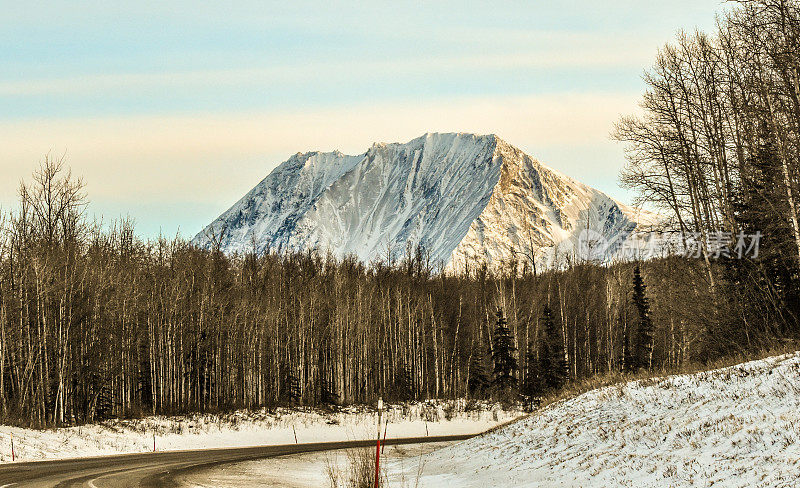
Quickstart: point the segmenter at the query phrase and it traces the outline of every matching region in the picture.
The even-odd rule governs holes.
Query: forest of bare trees
[[[144,242],[136,238],[132,226],[124,220],[109,231],[90,225],[80,216],[85,204],[80,182],[71,178],[59,161],[46,160],[30,185],[21,186],[20,210],[3,224],[0,253],[0,406],[6,420],[46,425],[88,421],[109,417],[291,404],[370,402],[379,395],[396,400],[493,395],[498,355],[502,357],[503,388],[523,385],[523,393],[540,394],[545,387],[625,368],[626,347],[633,349],[639,320],[634,293],[634,265],[623,264],[607,267],[579,262],[567,270],[536,274],[491,274],[483,267],[468,277],[434,274],[417,252],[392,266],[377,263],[367,266],[351,258],[340,261],[313,253],[231,256],[199,249],[179,239]],[[693,285],[704,280],[704,266],[676,257],[642,264],[652,304],[652,367],[673,368],[705,354],[703,335],[715,318],[709,289]],[[561,380],[540,366],[560,362]],[[497,326],[498,309],[504,312],[502,332]],[[556,356],[541,357],[542,347]]]
[[[726,311],[715,323],[719,336],[740,343],[752,343],[754,336],[781,335],[796,331],[800,309],[798,201],[800,186],[800,4],[795,0],[741,0],[727,3],[733,7],[718,19],[716,32],[684,33],[661,50],[653,68],[644,76],[648,89],[641,104],[642,115],[621,119],[614,135],[627,144],[629,163],[622,175],[623,184],[637,191],[642,202],[655,205],[672,220],[672,228],[684,235],[700,235],[699,242],[706,243],[721,236],[732,244],[740,234],[762,235],[758,260],[728,260],[720,270],[712,267],[707,246],[702,247],[708,285],[715,306]]]
[[[470,274],[451,275],[433,271],[420,252],[394,263],[364,263],[313,252],[235,255],[200,249],[180,239],[140,240],[129,220],[102,227],[87,220],[82,181],[71,176],[61,160],[46,158],[32,180],[20,186],[18,208],[0,217],[0,415],[5,421],[41,426],[72,424],[119,416],[223,410],[276,405],[371,402],[379,395],[392,400],[486,396],[516,390],[531,397],[593,375],[641,369],[672,370],[691,363],[770,346],[797,337],[800,246],[797,217],[800,144],[800,17],[796,2],[762,0],[742,2],[719,22],[719,33],[683,35],[663,49],[648,77],[642,115],[621,120],[615,135],[628,146],[630,160],[622,180],[673,220],[673,230],[692,234],[763,232],[759,257],[714,259],[705,251],[699,260],[676,256],[635,263],[596,264],[575,260],[568,268],[534,273],[516,270],[492,273],[477,263]]]

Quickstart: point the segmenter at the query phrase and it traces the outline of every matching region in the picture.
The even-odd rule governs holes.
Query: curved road
[[[309,452],[373,446],[376,440],[296,444],[238,448],[148,453],[52,461],[0,464],[0,488],[43,488],[60,487],[111,488],[155,488],[175,486],[173,476],[187,471],[217,465]],[[472,435],[455,435],[431,437],[387,439],[386,444],[391,445],[457,441],[473,437]]]

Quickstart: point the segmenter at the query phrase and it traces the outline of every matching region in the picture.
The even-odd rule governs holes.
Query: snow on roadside
[[[254,412],[238,412],[226,415],[197,415],[174,417],[158,416],[135,420],[117,420],[85,426],[42,430],[0,426],[0,462],[11,462],[10,435],[13,434],[17,461],[27,461],[144,452],[152,451],[154,434],[156,439],[156,447],[158,451],[271,445],[295,443],[295,434],[299,443],[335,441],[370,438],[375,435],[375,411],[365,407],[345,407],[334,413],[308,408],[261,410]],[[456,401],[431,401],[388,406],[388,438],[479,433],[520,416],[520,411],[503,409],[497,404]]]
[[[599,389],[550,406],[539,413],[492,432],[432,453],[425,459],[425,470],[419,486],[428,488],[449,486],[470,487],[504,486],[525,487],[595,487],[618,486],[655,487],[721,486],[730,487],[777,487],[796,486],[800,477],[800,353],[795,353],[708,372],[641,381]]]
[[[353,458],[359,459],[359,450],[350,449],[307,453],[215,466],[177,474],[173,480],[177,486],[188,488],[314,488],[333,486],[332,477],[340,487],[348,486],[349,467]],[[436,449],[452,444],[452,442],[439,443],[386,446],[381,455],[381,463],[389,463],[406,467],[412,472],[412,476],[407,476],[401,471],[383,472],[389,488],[406,488],[414,486],[413,482],[418,471],[425,464],[420,464],[419,459]],[[373,455],[375,447],[368,447],[368,457]]]

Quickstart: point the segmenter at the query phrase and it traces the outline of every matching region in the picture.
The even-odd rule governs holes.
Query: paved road
[[[54,461],[0,464],[0,488],[45,488],[60,487],[111,488],[158,488],[176,486],[172,479],[176,475],[190,470],[223,464],[309,452],[370,446],[374,445],[375,440],[297,444],[240,448],[148,453]],[[386,445],[412,444],[457,441],[473,437],[470,435],[445,436],[393,439],[386,439]]]

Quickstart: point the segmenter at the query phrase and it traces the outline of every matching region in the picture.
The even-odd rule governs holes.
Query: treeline
[[[755,337],[785,335],[796,330],[800,309],[798,200],[800,188],[800,4],[795,0],[739,0],[718,20],[715,32],[684,33],[661,50],[655,64],[645,77],[648,89],[641,103],[643,115],[623,118],[616,127],[616,138],[627,143],[629,163],[622,175],[623,183],[637,191],[642,202],[655,205],[672,220],[671,227],[685,235],[698,235],[714,306],[723,313],[714,321],[715,334],[742,344],[752,343]],[[744,235],[761,235],[757,259],[740,260],[734,250]],[[726,245],[732,255],[720,269],[711,262],[720,249],[709,249],[709,243]]]
[[[697,262],[676,257],[641,264],[641,275],[632,263],[603,267],[587,263],[541,274],[489,273],[484,266],[468,277],[433,273],[419,252],[390,266],[378,262],[367,266],[351,258],[340,261],[313,253],[230,256],[197,248],[179,239],[144,242],[136,238],[131,223],[124,221],[105,231],[81,218],[85,203],[81,186],[58,161],[46,160],[30,185],[22,185],[20,207],[0,228],[0,410],[5,420],[42,426],[89,421],[115,416],[219,410],[297,403],[305,404],[371,402],[379,395],[396,400],[526,393],[537,396],[572,381],[608,372],[644,368],[676,368],[685,362],[709,356],[708,346],[726,339],[707,335],[718,317],[712,293],[702,284],[706,269]]]

